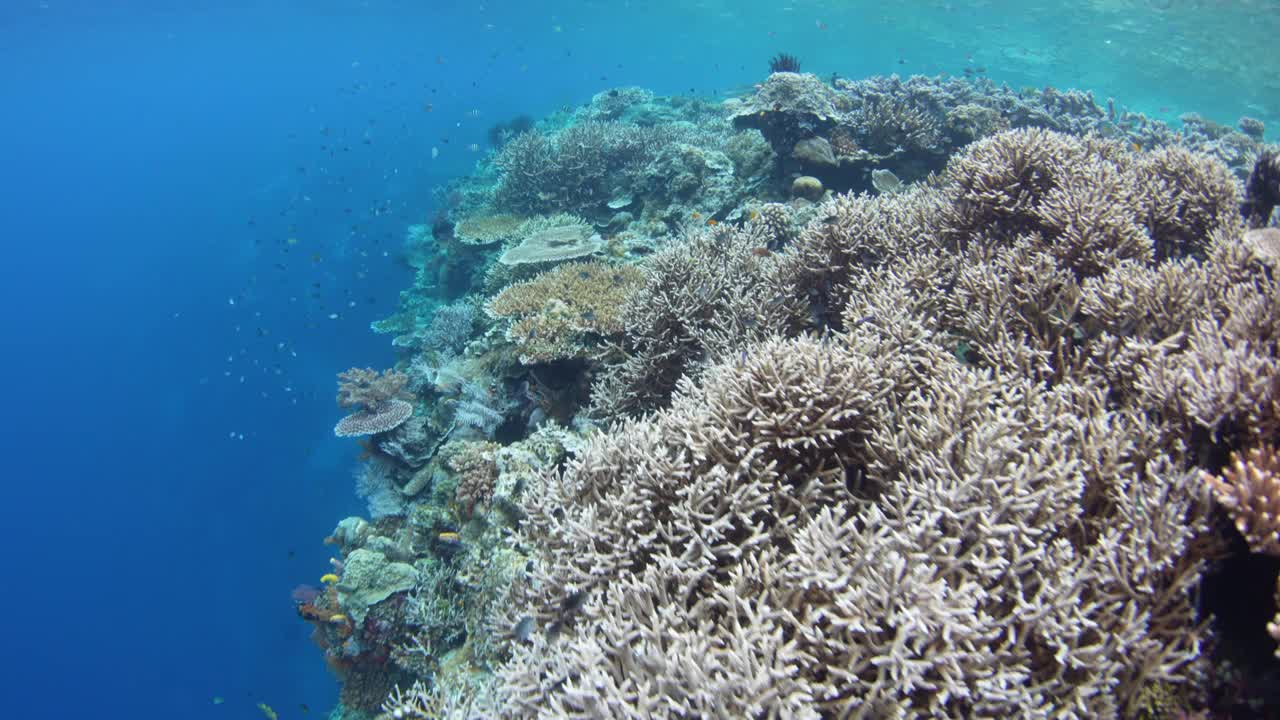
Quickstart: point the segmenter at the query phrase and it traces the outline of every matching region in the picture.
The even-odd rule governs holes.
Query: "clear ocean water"
[[[1272,143],[1280,126],[1280,75],[1276,71],[1280,3],[1257,0],[1094,0],[1078,3],[944,0],[906,3],[814,1],[411,2],[397,1],[6,0],[0,7],[0,230],[5,252],[0,267],[0,369],[9,380],[3,433],[6,534],[1,716],[11,718],[253,718],[265,702],[283,718],[326,717],[340,690],[289,596],[296,584],[317,582],[335,551],[321,542],[339,519],[366,510],[352,488],[359,447],[333,435],[335,374],[350,367],[392,367],[396,349],[368,325],[391,314],[413,275],[401,248],[408,225],[427,223],[441,209],[438,188],[470,172],[488,150],[487,129],[518,114],[541,118],[614,87],[641,86],[663,96],[691,96],[717,102],[768,78],[770,56],[789,51],[819,77],[980,73],[1011,87],[1081,89],[1176,126],[1186,112],[1232,127],[1242,115],[1263,120]]]

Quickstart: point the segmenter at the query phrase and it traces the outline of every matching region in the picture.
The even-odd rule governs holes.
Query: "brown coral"
[[[380,373],[372,369],[352,368],[339,374],[339,391],[337,399],[339,406],[346,408],[355,408],[356,412],[343,417],[335,427],[335,435],[339,437],[349,437],[375,434],[389,431],[401,426],[413,413],[413,405],[404,399],[407,395],[405,389],[408,379],[406,374],[391,369]]]
[[[508,214],[498,214],[494,215],[480,215],[467,217],[457,223],[454,228],[454,235],[462,244],[475,245],[487,245],[517,238],[522,225],[526,222],[526,218]]]
[[[505,336],[517,346],[523,363],[529,364],[590,355],[602,337],[619,333],[624,329],[621,309],[642,283],[642,272],[632,265],[611,265],[600,262],[585,262],[561,265],[530,280],[508,286],[488,303],[486,310],[493,317],[511,321]]]
[[[456,473],[457,481],[455,499],[464,517],[470,517],[476,506],[488,503],[492,497],[495,483],[498,476],[498,470],[493,453],[502,446],[491,442],[462,441],[453,444],[446,450],[448,466]]]
[[[1217,499],[1230,513],[1237,529],[1247,540],[1252,551],[1280,557],[1280,458],[1275,447],[1265,444],[1250,450],[1243,458],[1239,453],[1232,453],[1231,461],[1219,477],[1203,472],[1202,477]]]

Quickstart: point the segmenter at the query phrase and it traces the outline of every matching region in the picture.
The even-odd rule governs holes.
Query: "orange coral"
[[[1245,457],[1233,451],[1230,463],[1219,477],[1202,472],[1202,477],[1222,505],[1228,510],[1237,528],[1247,541],[1253,552],[1280,556],[1280,456],[1271,444],[1264,444],[1249,451]]]

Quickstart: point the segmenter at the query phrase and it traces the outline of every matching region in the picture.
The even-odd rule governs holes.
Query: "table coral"
[[[511,321],[505,336],[518,347],[522,362],[527,364],[589,355],[599,338],[623,331],[621,309],[642,282],[642,272],[634,266],[587,262],[566,264],[529,280],[508,286],[488,303],[486,309],[492,317]]]
[[[499,257],[499,262],[509,266],[530,264],[554,263],[578,258],[596,253],[603,249],[604,242],[587,223],[572,215],[561,214],[548,217],[541,217],[525,222],[521,227],[519,233],[521,240],[520,244],[506,251]]]

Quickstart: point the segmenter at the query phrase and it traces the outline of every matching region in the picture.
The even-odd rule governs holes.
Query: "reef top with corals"
[[[1280,298],[1276,284],[1270,173],[1274,155],[1246,120],[1239,131],[1191,117],[1178,129],[1075,90],[1015,90],[983,80],[925,77],[819,78],[781,54],[771,75],[745,95],[717,104],[622,88],[523,130],[450,185],[458,200],[419,247],[440,274],[405,291],[398,315],[378,325],[403,352],[390,378],[404,374],[414,412],[403,424],[372,434],[363,481],[375,521],[344,519],[332,537],[344,561],[396,563],[415,569],[414,583],[370,597],[387,575],[342,579],[308,619],[327,658],[341,667],[343,711],[398,717],[641,717],[662,711],[692,717],[1012,716],[1155,717],[1212,713],[1233,702],[1214,669],[1272,673],[1271,660],[1248,663],[1224,645],[1203,596],[1242,580],[1213,573],[1225,557],[1251,552],[1280,557],[1274,451],[1280,424]],[[378,624],[349,627],[324,615],[355,608]],[[1258,615],[1250,643],[1266,643],[1280,620]]]

